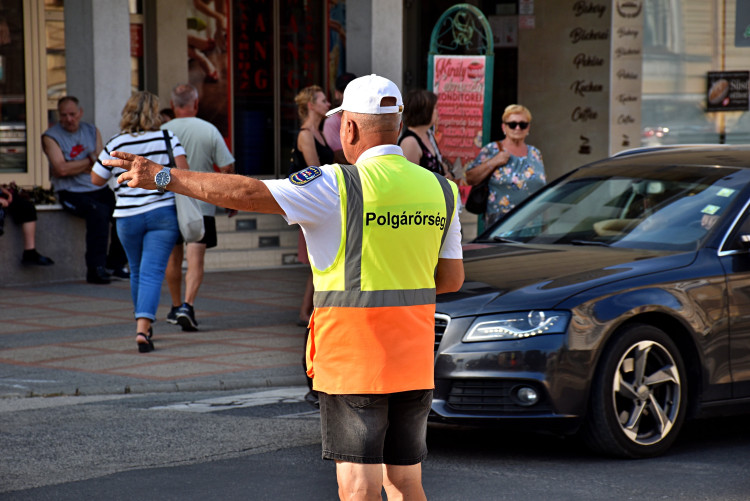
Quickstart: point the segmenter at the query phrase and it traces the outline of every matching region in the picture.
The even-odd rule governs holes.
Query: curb
[[[26,390],[22,393],[0,393],[0,399],[15,398],[72,396],[89,396],[164,393],[195,392],[208,391],[230,391],[270,387],[297,386],[306,386],[306,379],[302,374],[293,376],[257,377],[216,380],[179,382],[130,384],[123,386],[112,386],[102,387],[82,385],[76,387],[68,386],[62,386],[58,388],[47,388],[42,391],[37,391],[33,389]]]

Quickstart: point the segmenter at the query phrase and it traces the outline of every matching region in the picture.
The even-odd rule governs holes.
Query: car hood
[[[564,300],[590,288],[621,280],[686,266],[694,260],[696,253],[603,247],[561,245],[491,244],[467,244],[464,248],[465,283],[459,292],[437,296],[437,312],[456,317],[476,314],[529,309],[553,309]]]

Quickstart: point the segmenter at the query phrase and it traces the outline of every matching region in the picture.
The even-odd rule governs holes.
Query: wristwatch
[[[165,167],[155,175],[155,183],[159,192],[164,193],[168,184],[169,184],[171,180],[171,176],[170,174],[171,168]]]

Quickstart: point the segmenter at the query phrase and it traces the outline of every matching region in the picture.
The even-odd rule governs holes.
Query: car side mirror
[[[740,234],[738,240],[739,244],[739,248],[743,249],[744,250],[750,250],[750,234]]]

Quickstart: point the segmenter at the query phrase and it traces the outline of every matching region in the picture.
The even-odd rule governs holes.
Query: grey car
[[[746,412],[750,399],[750,148],[718,146],[667,148],[617,156],[579,168],[534,194],[465,248],[466,283],[459,292],[439,296],[436,310],[435,389],[431,420],[444,422],[498,426],[524,425],[559,433],[578,433],[594,449],[610,455],[633,458],[655,456],[668,450],[686,419],[717,413]]]

